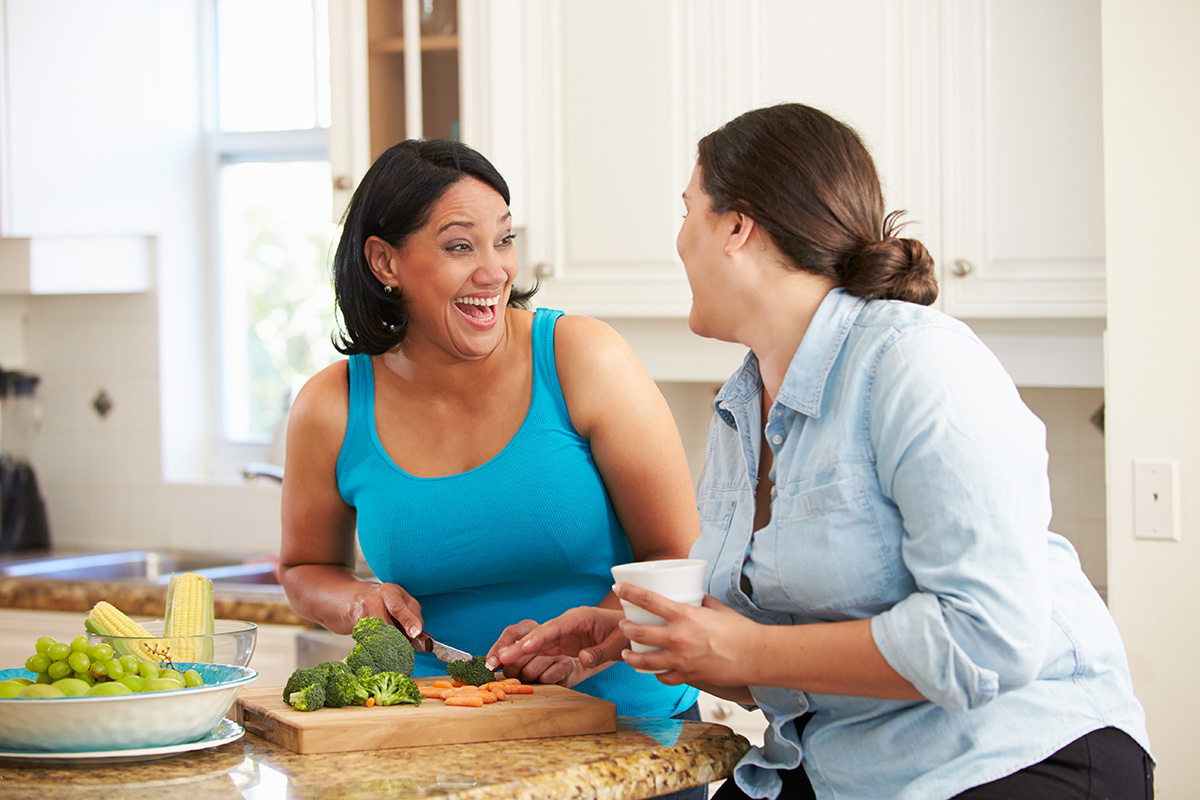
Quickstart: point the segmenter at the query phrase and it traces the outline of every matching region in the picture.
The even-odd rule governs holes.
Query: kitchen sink
[[[38,557],[0,563],[0,577],[25,577],[69,581],[104,581],[158,584],[167,584],[174,572],[194,572],[207,576],[216,584],[277,584],[274,558],[249,559],[216,553],[148,550],[139,549],[114,552],[91,552]]]

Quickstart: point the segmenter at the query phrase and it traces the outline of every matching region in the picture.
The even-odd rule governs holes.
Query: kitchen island
[[[616,800],[635,800],[727,778],[750,744],[721,724],[619,717],[616,733],[301,756],[249,733],[236,741],[212,749],[189,752],[157,760],[108,765],[94,762],[86,766],[36,766],[0,761],[0,796],[20,800],[59,796],[118,797],[131,800],[183,797],[191,799],[261,798],[444,798],[448,800],[528,800],[600,797]]]

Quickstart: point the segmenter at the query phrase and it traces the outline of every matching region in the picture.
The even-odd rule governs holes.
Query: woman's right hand
[[[352,629],[354,623],[363,617],[374,616],[396,626],[411,639],[421,634],[423,627],[420,604],[404,589],[397,584],[368,581],[361,581],[347,609],[349,625]]]
[[[534,654],[547,655],[564,655],[576,657],[585,668],[595,668],[607,662],[620,660],[622,651],[631,645],[620,631],[619,624],[625,615],[618,609],[585,606],[571,609],[561,615],[538,626],[510,645],[500,648],[496,654],[502,664],[517,662]]]

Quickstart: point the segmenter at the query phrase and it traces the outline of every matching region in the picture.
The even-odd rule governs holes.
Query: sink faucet
[[[243,468],[242,473],[247,482],[251,482],[255,481],[259,478],[270,478],[282,484],[283,478],[283,468],[275,465],[262,462],[253,462],[248,464]]]

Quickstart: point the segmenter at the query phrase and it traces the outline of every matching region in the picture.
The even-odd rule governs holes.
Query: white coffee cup
[[[704,596],[704,578],[707,561],[703,559],[667,559],[621,564],[611,568],[614,580],[647,589],[674,601],[700,607]],[[626,619],[638,624],[660,626],[666,624],[663,618],[625,600],[620,600]],[[662,648],[648,646],[637,642],[631,642],[632,651],[640,653],[657,651]],[[639,668],[638,672],[658,672]]]

